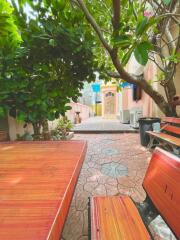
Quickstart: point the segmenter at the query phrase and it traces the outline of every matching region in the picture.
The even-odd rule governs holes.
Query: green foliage
[[[94,78],[94,69],[92,48],[94,44],[86,32],[80,19],[73,12],[69,10],[69,5],[60,3],[62,11],[57,13],[56,0],[53,5],[49,5],[47,0],[47,7],[41,5],[41,1],[36,1],[36,4],[30,1],[30,6],[33,10],[34,16],[29,15],[23,9],[23,5],[25,1],[19,1],[19,6],[14,5],[16,21],[21,32],[23,42],[14,54],[3,56],[0,66],[0,103],[1,109],[0,113],[7,114],[7,112],[18,120],[33,123],[41,122],[45,119],[52,120],[59,118],[60,114],[63,114],[70,108],[66,105],[72,100],[76,100],[80,95],[80,91],[83,87],[83,81],[91,82]]]
[[[171,0],[162,0],[165,5],[169,5],[171,2]]]
[[[137,0],[133,1],[121,1],[121,11],[120,18],[119,29],[114,32],[112,24],[112,1],[107,0],[105,1],[92,1],[86,0],[86,5],[100,27],[103,33],[103,37],[110,46],[118,49],[118,55],[120,59],[123,66],[127,64],[132,54],[134,53],[138,62],[143,65],[147,63],[149,51],[152,50],[152,46],[150,47],[146,44],[144,44],[145,42],[150,44],[149,36],[151,32],[156,30],[157,23],[161,20],[153,16],[145,17],[144,14],[146,11],[146,7],[145,2],[141,3]],[[106,53],[103,49],[99,42],[97,40],[95,51],[96,57],[98,61],[98,67],[106,68],[108,70],[113,70],[113,65],[109,60]],[[77,13],[79,11],[78,8],[75,7]],[[103,60],[106,59],[106,61]]]
[[[62,117],[58,122],[56,129],[52,131],[52,138],[55,140],[60,140],[58,139],[66,140],[66,138],[68,134],[73,127],[73,125],[70,120],[69,121],[66,117]]]
[[[165,58],[164,61],[168,61],[178,64],[180,61],[180,53],[176,53],[178,54],[173,54]]]
[[[144,17],[139,20],[141,21],[138,21],[136,29],[136,34],[137,36],[142,34],[144,31],[146,27],[148,22],[148,18],[146,17]]]
[[[63,116],[59,121],[57,125],[57,128],[55,128],[61,131],[67,130],[65,131],[68,132],[72,129],[73,125],[70,120],[66,119],[68,118],[63,118]]]
[[[6,47],[6,53],[9,49],[9,51],[15,48],[21,40],[21,38],[18,32],[18,30],[13,17],[12,12],[13,14],[13,9],[10,5],[6,0],[1,0],[0,3],[0,54]]]
[[[137,45],[134,51],[134,54],[137,61],[142,65],[146,65],[146,64],[148,60],[148,52],[151,48],[152,50],[152,47],[150,43],[146,41],[147,42],[143,42]]]

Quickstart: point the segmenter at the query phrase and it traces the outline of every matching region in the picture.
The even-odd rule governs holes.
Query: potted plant
[[[52,139],[55,140],[60,140],[58,139],[65,140],[69,140],[73,137],[74,133],[72,132],[70,132],[73,126],[72,122],[71,121],[66,118],[68,117],[62,117],[59,121],[56,128],[54,129],[56,130],[52,130],[51,135],[52,135]]]

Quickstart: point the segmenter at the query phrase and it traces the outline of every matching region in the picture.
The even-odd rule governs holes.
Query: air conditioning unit
[[[141,108],[135,108],[131,110],[130,111],[130,126],[134,128],[139,128],[139,121],[138,123],[139,118],[143,117],[143,112]]]
[[[120,110],[120,122],[123,123],[129,123],[130,121],[130,115],[129,110]]]

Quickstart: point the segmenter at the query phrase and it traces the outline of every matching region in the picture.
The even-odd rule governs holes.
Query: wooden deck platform
[[[17,240],[59,240],[68,211],[79,174],[85,156],[87,145],[85,141],[69,141],[65,142],[53,141],[51,142],[25,142],[3,143],[0,144],[0,239],[4,240],[8,240],[12,239]]]

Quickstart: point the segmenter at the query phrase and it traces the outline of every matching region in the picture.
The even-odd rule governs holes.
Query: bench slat
[[[162,133],[158,133],[151,131],[147,131],[145,132],[152,136],[156,137],[166,142],[176,146],[179,147],[180,147],[180,138],[175,137],[165,133],[160,132]]]
[[[163,121],[166,122],[171,123],[180,124],[180,118],[170,117],[163,117]]]
[[[109,196],[107,197],[100,196],[96,197],[92,197],[91,200],[91,240],[122,240],[120,239],[131,240],[137,239],[140,240],[151,240],[150,236],[145,226],[142,221],[137,209],[131,199],[127,196]]]
[[[180,135],[180,128],[175,126],[170,125],[166,125],[163,127],[163,131],[167,131],[167,132],[175,134]]]
[[[156,148],[153,153],[152,158],[147,171],[145,177],[143,184],[144,188],[161,215],[165,220],[170,227],[174,232],[178,239],[180,239],[180,158],[160,148]]]

